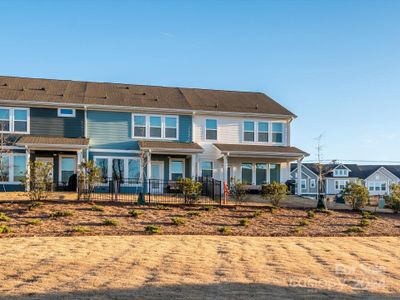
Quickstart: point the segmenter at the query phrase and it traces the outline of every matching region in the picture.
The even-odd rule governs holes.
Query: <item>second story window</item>
[[[75,109],[69,108],[59,108],[58,111],[58,117],[75,117],[76,113]]]
[[[29,133],[29,109],[23,108],[0,108],[0,132],[19,133]]]
[[[258,125],[258,141],[261,142],[268,142],[268,133],[269,127],[267,122],[259,122]]]
[[[273,123],[272,126],[272,142],[275,143],[282,143],[283,141],[283,123]]]
[[[176,139],[177,137],[177,118],[175,117],[165,117],[165,138],[169,138]]]
[[[146,137],[146,117],[144,116],[135,115],[133,119],[134,123],[134,137]]]
[[[245,121],[244,124],[244,136],[243,134],[244,141],[253,141],[255,140],[255,136],[254,129],[255,131],[255,126],[254,122],[249,121]]]
[[[209,140],[217,140],[217,120],[211,119],[207,119],[206,122],[206,139]]]
[[[150,116],[150,137],[155,138],[161,138],[162,134],[161,121],[161,117]]]
[[[334,172],[334,176],[341,177],[348,177],[349,173],[347,169],[335,169]]]
[[[142,138],[165,139],[178,139],[178,117],[174,116],[150,115],[133,115],[132,121],[133,123],[133,137]]]

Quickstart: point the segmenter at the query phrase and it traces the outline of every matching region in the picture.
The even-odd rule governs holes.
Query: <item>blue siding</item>
[[[190,115],[180,115],[179,118],[179,141],[182,142],[192,142],[192,116]]]

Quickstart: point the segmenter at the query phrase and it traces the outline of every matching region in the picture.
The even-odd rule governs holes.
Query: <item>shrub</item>
[[[248,219],[247,219],[243,218],[245,219],[240,219],[239,221],[239,225],[242,226],[247,226],[250,224],[250,220]]]
[[[258,210],[253,213],[253,218],[256,218],[262,215],[263,212],[260,210]]]
[[[172,217],[171,220],[174,225],[179,226],[179,225],[183,225],[185,224],[185,220],[181,219],[183,218],[177,217]]]
[[[3,234],[11,233],[11,231],[12,231],[10,227],[4,224],[2,225],[0,225],[0,233]]]
[[[160,233],[161,231],[161,227],[156,225],[149,225],[145,227],[145,232],[150,233],[148,234],[153,234]]]
[[[7,222],[11,220],[5,213],[0,212],[0,221],[2,221]]]
[[[373,212],[367,211],[362,211],[362,218],[367,219],[377,219],[377,216],[372,213]]]
[[[385,195],[384,198],[388,205],[393,211],[394,213],[398,213],[400,210],[400,184],[392,184],[390,187],[390,197],[389,195]]]
[[[91,208],[92,211],[104,212],[105,211],[104,207],[97,205],[93,205]]]
[[[116,220],[112,219],[105,219],[103,222],[104,225],[111,226],[117,226],[118,224],[118,222]]]
[[[333,212],[330,210],[323,208],[321,209],[317,209],[316,211],[320,213],[325,213],[323,214],[331,215]]]
[[[86,161],[81,162],[79,166],[78,189],[78,201],[82,198],[86,201],[90,201],[92,193],[94,192],[95,186],[103,181],[103,179],[101,176],[101,170],[95,163],[92,159],[91,161],[84,162]]]
[[[299,222],[299,226],[308,226],[309,225],[309,221],[307,220],[302,220]]]
[[[367,219],[363,219],[361,220],[359,225],[362,227],[365,227],[370,225],[370,223]]]
[[[310,218],[314,218],[315,216],[315,212],[312,210],[308,210],[307,213],[307,217]]]
[[[39,225],[41,222],[41,220],[37,219],[32,219],[34,220],[29,220],[27,221],[27,225]]]
[[[74,227],[70,230],[73,232],[77,232],[81,233],[90,232],[90,229],[89,229],[82,227],[76,226],[78,227]]]
[[[51,173],[52,175],[53,164],[41,161],[30,161],[28,167],[29,172],[26,172],[25,178],[23,180],[24,185],[28,191],[28,195],[31,201],[39,201],[43,200],[47,198],[52,186],[52,178]]]
[[[275,206],[279,206],[279,203],[287,197],[288,191],[287,185],[282,183],[273,182],[273,183],[262,185],[262,188],[261,193],[263,197],[264,198],[271,201],[272,205]]]
[[[219,228],[218,227],[218,232],[222,234],[229,234],[231,232],[231,228],[229,227],[224,226]]]
[[[247,193],[247,189],[245,184],[237,180],[233,180],[233,181],[231,184],[231,189],[229,192],[232,196],[235,202],[239,205],[243,202],[245,198]]]
[[[353,210],[359,210],[365,206],[368,201],[369,197],[368,189],[364,186],[360,184],[356,183],[348,183],[344,189],[343,192],[343,197],[346,203],[347,203],[351,206]]]
[[[294,232],[297,233],[301,233],[305,230],[304,229],[303,227],[296,227],[295,229],[294,227]]]
[[[135,210],[131,210],[128,212],[130,216],[134,217],[132,218],[137,218],[144,213],[141,211]]]
[[[66,211],[57,211],[50,214],[50,217],[56,218],[59,217],[66,217],[74,215],[74,212],[69,210],[64,210]]]
[[[357,226],[352,226],[345,230],[346,233],[363,233],[364,231],[363,229]]]
[[[201,182],[197,182],[191,178],[179,178],[178,183],[182,192],[184,196],[185,202],[186,203],[188,204],[193,203],[199,199],[201,192],[202,188],[202,184]]]
[[[191,211],[186,214],[190,217],[200,216],[201,214],[201,212],[199,211]]]
[[[33,202],[28,206],[28,210],[33,210],[40,207],[44,205],[44,202],[36,201],[34,202]]]
[[[169,210],[172,209],[164,205],[156,205],[155,208],[161,210]]]

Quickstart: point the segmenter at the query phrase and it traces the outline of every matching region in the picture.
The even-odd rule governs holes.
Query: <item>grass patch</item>
[[[309,225],[309,221],[307,220],[302,220],[299,222],[299,226],[308,226]]]
[[[307,217],[310,218],[314,218],[315,217],[315,213],[314,210],[308,210],[307,213]]]
[[[64,210],[66,211],[56,211],[50,214],[50,217],[56,218],[60,217],[64,217],[73,216],[74,214],[74,212],[69,210]]]
[[[0,215],[0,221],[2,221],[7,222],[11,220],[6,214],[1,212]]]
[[[324,209],[317,209],[316,211],[320,213],[323,213],[329,215],[333,214],[332,213],[332,211],[327,209],[322,208]]]
[[[248,226],[250,224],[250,220],[245,218],[244,219],[240,219],[239,221],[239,225],[242,226]]]
[[[366,227],[370,225],[370,221],[367,219],[361,219],[359,226],[364,227]]]
[[[303,227],[298,227],[294,228],[294,233],[299,233],[297,234],[303,233],[304,229]]]
[[[145,227],[145,232],[150,234],[154,234],[162,232],[161,231],[161,227],[156,225],[149,225]]]
[[[171,208],[164,205],[156,205],[155,208],[159,210],[170,210]]]
[[[201,214],[201,212],[197,211],[191,211],[187,213],[188,218],[189,217],[193,217],[200,216]]]
[[[179,217],[172,217],[171,220],[173,224],[177,226],[182,225],[186,224],[185,223],[185,220]]]
[[[34,220],[29,220],[27,221],[27,225],[38,225],[42,222],[41,221],[40,219],[32,219]]]
[[[264,213],[260,210],[258,210],[254,212],[252,216],[254,218],[256,218],[262,215]]]
[[[218,232],[222,234],[229,234],[231,232],[231,228],[226,226],[225,226],[218,228]]]
[[[103,212],[105,211],[105,208],[101,206],[97,205],[93,205],[91,208],[92,211]]]
[[[134,218],[138,218],[139,216],[143,214],[143,212],[138,210],[131,210],[128,212],[130,216]]]
[[[363,229],[360,227],[356,226],[352,226],[345,230],[345,233],[364,233],[364,229]]]
[[[118,224],[118,222],[116,220],[112,219],[105,219],[103,222],[104,225],[109,226],[117,226]]]
[[[86,228],[77,226],[78,227],[73,227],[71,230],[71,232],[75,232],[80,233],[90,232],[90,230]]]
[[[371,219],[376,220],[377,218],[376,214],[375,216],[373,212],[367,211],[362,211],[361,214],[363,219]]]
[[[36,201],[32,203],[28,206],[28,210],[33,210],[42,206],[44,206],[44,202]]]
[[[0,233],[3,234],[11,233],[11,231],[12,231],[10,227],[4,224],[2,225],[0,225]]]

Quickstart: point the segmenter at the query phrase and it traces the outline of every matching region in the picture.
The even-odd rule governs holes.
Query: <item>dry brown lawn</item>
[[[395,237],[333,237],[319,238],[297,237],[268,237],[166,236],[113,236],[7,238],[0,240],[1,263],[0,268],[0,298],[13,299],[28,297],[35,299],[177,299],[305,299],[352,298],[400,298],[400,239]]]

